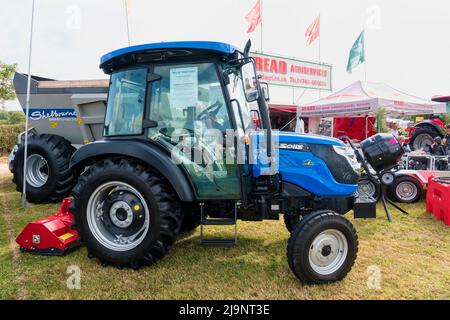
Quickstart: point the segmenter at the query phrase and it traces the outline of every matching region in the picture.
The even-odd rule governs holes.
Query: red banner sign
[[[256,63],[256,67],[258,74],[262,76],[262,81],[267,82],[272,85],[276,85],[317,89],[332,91],[331,80],[331,75],[332,69],[331,65],[321,64],[277,56],[258,53],[252,53]]]

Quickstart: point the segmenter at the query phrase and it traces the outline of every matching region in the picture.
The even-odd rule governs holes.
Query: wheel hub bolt
[[[331,254],[331,247],[330,245],[326,245],[322,248],[321,253],[322,255],[326,257]]]

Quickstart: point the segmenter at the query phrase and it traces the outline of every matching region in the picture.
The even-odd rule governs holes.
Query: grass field
[[[29,221],[57,212],[58,205],[35,205],[23,210],[20,205],[20,195],[16,192],[10,176],[3,175],[0,180],[0,299],[397,299],[450,299],[450,229],[424,211],[425,203],[403,206],[410,212],[410,216],[404,216],[396,211],[393,215],[393,223],[388,223],[380,206],[378,213],[378,218],[374,220],[352,220],[359,234],[359,253],[355,266],[346,279],[338,283],[320,286],[307,286],[300,283],[290,271],[286,258],[286,246],[289,235],[284,226],[282,220],[257,223],[238,222],[239,242],[237,246],[229,248],[203,247],[199,245],[199,235],[198,231],[178,241],[164,260],[157,265],[139,270],[120,270],[110,267],[102,268],[96,260],[87,259],[85,247],[63,257],[46,257],[20,253],[13,239]],[[79,266],[81,273],[81,290],[71,290],[67,288],[67,268],[71,265]],[[379,287],[367,285],[374,268],[382,273]],[[212,233],[227,233],[225,226]]]

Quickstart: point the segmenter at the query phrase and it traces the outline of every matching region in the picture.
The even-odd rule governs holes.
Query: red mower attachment
[[[72,201],[72,198],[64,198],[57,214],[29,223],[19,235],[16,239],[16,241],[20,246],[21,251],[44,255],[62,255],[71,249],[77,246],[78,242],[78,235],[77,231],[72,229],[73,214],[69,213],[69,207]]]

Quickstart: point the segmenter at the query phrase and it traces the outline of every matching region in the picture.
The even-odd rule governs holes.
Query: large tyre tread
[[[91,250],[89,252],[89,256],[98,258],[103,265],[111,265],[118,268],[127,268],[138,269],[142,267],[151,265],[162,259],[167,253],[169,249],[174,243],[179,232],[182,218],[178,198],[173,190],[159,177],[147,168],[138,163],[125,158],[114,158],[99,161],[93,165],[79,178],[78,183],[75,187],[72,192],[73,201],[70,210],[75,216],[75,220],[74,227],[81,229],[77,225],[80,213],[77,208],[82,196],[83,192],[86,188],[90,176],[97,174],[101,171],[112,169],[118,169],[132,173],[142,179],[151,191],[159,208],[160,230],[157,241],[141,256],[127,262],[127,263],[111,261],[105,261],[102,257]],[[83,240],[83,234],[80,232],[80,240]]]
[[[47,134],[39,134],[37,135],[30,135],[28,143],[40,145],[39,144],[44,143],[48,145],[48,148],[52,153],[55,158],[55,163],[57,167],[58,175],[57,181],[55,183],[55,188],[51,194],[43,198],[41,197],[33,197],[28,193],[27,197],[30,202],[39,203],[46,203],[59,201],[68,195],[76,183],[78,174],[71,169],[69,169],[69,164],[71,156],[76,150],[69,141],[59,136]],[[13,178],[12,182],[16,185],[16,189],[18,192],[22,192],[22,182],[18,175],[18,170],[23,170],[22,166],[18,167],[17,163],[17,159],[14,159],[12,164],[13,168]],[[23,146],[24,141],[22,138],[22,142],[19,144],[19,148]],[[19,175],[23,177],[23,173]]]
[[[442,136],[436,129],[428,125],[427,126],[423,126],[416,128],[411,138],[409,143],[411,150],[415,150],[414,145],[415,141],[418,136],[422,134],[426,134],[430,135],[433,139],[438,136]]]

